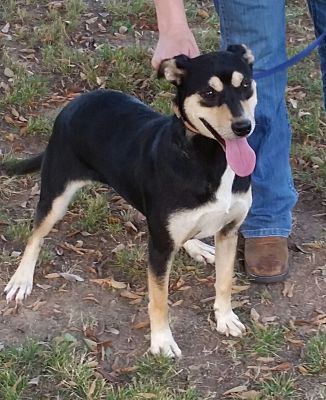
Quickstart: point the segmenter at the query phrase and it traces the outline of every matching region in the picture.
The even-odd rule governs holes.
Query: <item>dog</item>
[[[18,268],[5,288],[7,300],[20,302],[31,293],[35,266],[43,240],[57,221],[63,217],[75,191],[95,181],[109,185],[146,217],[149,235],[148,246],[149,257],[148,280],[151,339],[150,349],[153,354],[162,353],[171,357],[178,357],[182,353],[173,337],[168,321],[168,281],[174,254],[183,246],[189,254],[199,260],[216,261],[216,295],[214,307],[218,333],[240,337],[245,328],[231,308],[231,290],[236,249],[238,228],[245,219],[252,201],[250,176],[255,166],[255,154],[246,141],[255,128],[254,112],[257,101],[255,81],[252,76],[253,55],[245,45],[231,45],[227,49],[202,55],[192,59],[182,54],[162,61],[158,71],[158,78],[164,78],[177,87],[174,102],[175,114],[170,116],[161,115],[136,98],[120,92],[101,89],[83,94],[65,106],[55,120],[52,133],[45,151],[33,158],[19,161],[11,172],[17,174],[30,173],[41,169],[41,190],[34,221],[34,227]],[[198,239],[215,236],[215,250]]]

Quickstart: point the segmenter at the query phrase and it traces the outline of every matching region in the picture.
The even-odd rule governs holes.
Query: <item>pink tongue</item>
[[[227,161],[231,168],[237,176],[244,177],[250,175],[253,171],[255,167],[256,160],[256,156],[253,150],[249,145],[246,138],[239,138],[235,139],[225,139],[226,151],[226,157]]]

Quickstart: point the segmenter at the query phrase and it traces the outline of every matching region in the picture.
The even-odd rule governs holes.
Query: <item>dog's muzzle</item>
[[[251,131],[252,127],[251,121],[247,119],[243,119],[245,120],[236,121],[231,124],[231,128],[234,134],[240,137],[243,137],[249,135]]]

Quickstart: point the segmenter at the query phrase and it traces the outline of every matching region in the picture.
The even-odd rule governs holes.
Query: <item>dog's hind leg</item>
[[[168,293],[169,277],[171,266],[174,256],[174,250],[172,244],[167,242],[163,244],[156,241],[155,244],[151,237],[149,245],[149,263],[148,278],[149,300],[149,311],[151,330],[151,345],[150,350],[152,354],[157,354],[161,353],[169,357],[177,357],[181,356],[181,352],[173,337],[169,324],[168,313]]]
[[[216,267],[216,284],[215,282],[216,296],[214,306],[215,315],[217,326],[217,331],[226,335],[239,336],[245,331],[245,327],[240,321],[237,315],[232,311],[231,298],[232,284],[236,251],[238,231],[235,229],[226,233],[220,232],[215,235],[216,253],[215,265]]]
[[[33,277],[35,267],[44,237],[48,234],[57,221],[59,221],[65,214],[70,201],[76,191],[89,182],[85,181],[71,181],[59,186],[56,181],[55,192],[51,186],[50,181],[55,179],[55,177],[50,177],[49,181],[43,182],[41,189],[40,200],[37,206],[33,232],[29,239],[19,266],[7,285],[5,290],[7,301],[16,300],[16,302],[20,302],[31,293],[33,284]]]
[[[197,239],[190,239],[183,244],[183,247],[190,257],[192,257],[195,261],[200,262],[212,264],[214,264],[215,260],[215,250],[214,246],[211,246]]]

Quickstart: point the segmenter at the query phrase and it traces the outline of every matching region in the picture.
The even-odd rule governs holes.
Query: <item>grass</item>
[[[40,252],[37,263],[38,266],[43,265],[49,264],[53,259],[53,254],[50,250],[43,246],[40,251]]]
[[[6,230],[5,235],[11,240],[22,242],[26,242],[30,235],[31,231],[32,223],[30,218],[26,218],[24,219],[19,219],[11,223],[8,226]]]
[[[275,355],[279,351],[282,346],[284,342],[284,329],[278,326],[265,326],[253,324],[250,330],[250,342],[254,352],[259,356],[266,357]]]
[[[79,228],[90,233],[95,233],[99,231],[106,232],[113,235],[120,233],[124,230],[119,218],[112,216],[109,207],[109,202],[108,197],[104,194],[100,194],[96,191],[101,185],[96,185],[90,188],[85,188],[78,193],[72,205],[73,208],[80,208],[81,217],[77,223]]]
[[[294,87],[299,87],[299,89],[293,92],[290,91],[287,98],[297,100],[297,106],[295,108],[289,104],[289,113],[294,139],[292,146],[292,154],[295,162],[293,170],[295,179],[300,185],[305,184],[321,192],[325,191],[326,185],[326,154],[324,144],[324,139],[325,119],[323,110],[322,85],[320,80],[315,72],[318,67],[318,56],[314,53],[313,55],[293,67],[289,71],[288,85],[290,89]],[[302,44],[291,49],[291,53],[297,53],[301,48]],[[319,159],[318,163],[314,162]]]
[[[106,196],[102,195],[98,195],[94,197],[89,196],[84,199],[83,204],[83,215],[79,223],[81,228],[86,231],[92,233],[102,228],[106,220],[108,213],[108,205]]]
[[[2,108],[10,106],[14,106],[18,108],[30,107],[35,101],[39,100],[48,93],[47,81],[44,76],[32,73],[26,66],[15,59],[15,56],[12,55],[4,48],[0,58],[1,64],[12,71],[13,76],[9,85],[10,89],[0,100],[0,107]]]
[[[82,0],[68,0],[66,3],[66,14],[65,16],[68,22],[69,30],[73,30],[74,29],[80,24],[81,20],[81,15],[86,11],[87,7],[86,3]]]
[[[15,0],[3,0],[0,5],[0,15],[1,15],[3,20],[5,21],[9,21],[10,20],[14,17],[16,16],[17,8],[17,1]]]
[[[115,254],[115,258],[113,264],[117,269],[119,273],[121,272],[130,279],[146,279],[147,274],[146,261],[146,250],[145,246],[141,245],[133,245],[135,246],[125,248],[119,251]]]
[[[31,136],[48,136],[50,135],[52,131],[53,123],[52,119],[42,116],[33,116],[29,118],[27,125],[27,134]]]
[[[76,66],[83,62],[87,62],[87,55],[72,48],[64,44],[59,42],[60,43],[49,44],[43,47],[41,51],[42,53],[42,59],[44,66],[52,72],[61,74],[65,76],[69,74],[77,75]]]
[[[5,103],[7,105],[13,105],[19,107],[27,107],[32,105],[36,101],[41,99],[44,95],[48,93],[47,83],[44,77],[38,75],[34,75],[30,76],[26,75],[24,76],[19,76],[14,82],[11,92],[5,95],[3,100],[1,100],[1,103]]]
[[[185,250],[181,249],[176,255],[172,266],[171,273],[171,279],[181,276],[185,277],[187,274],[192,275],[196,274],[198,276],[202,276],[206,274],[207,270],[203,263],[197,262],[187,254]]]
[[[321,333],[309,339],[305,347],[304,352],[304,366],[310,373],[315,374],[326,374],[326,333]]]
[[[52,397],[50,398],[97,400],[103,399],[122,400],[151,398],[159,400],[199,400],[198,394],[192,389],[179,388],[178,375],[174,365],[170,360],[163,357],[145,357],[137,362],[136,371],[124,385],[112,385],[106,382],[94,368],[97,364],[94,355],[90,355],[78,340],[69,335],[55,338],[50,342],[39,342],[30,340],[17,347],[8,347],[0,351],[0,398],[4,400],[18,400],[24,398],[38,399]]]
[[[282,373],[274,376],[271,378],[262,382],[260,386],[261,388],[261,399],[266,400],[281,400],[292,399],[296,398],[295,393],[295,385],[294,387],[295,379],[290,375]]]
[[[147,0],[129,0],[125,1],[115,0],[107,0],[105,4],[106,9],[109,13],[111,17],[111,32],[117,32],[121,26],[127,27],[129,32],[133,31],[140,18],[145,20],[142,22],[152,25],[156,25],[156,17],[155,10],[151,1]]]

